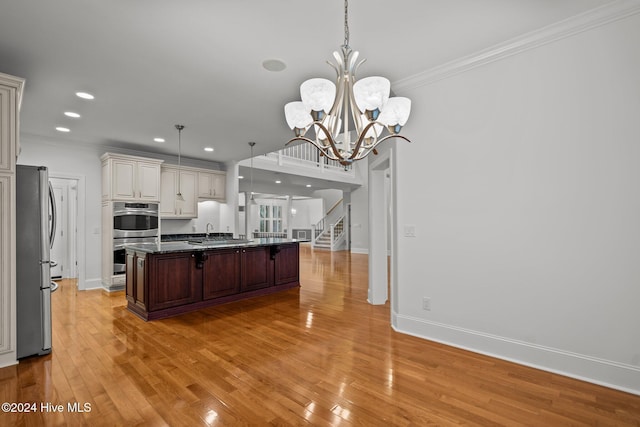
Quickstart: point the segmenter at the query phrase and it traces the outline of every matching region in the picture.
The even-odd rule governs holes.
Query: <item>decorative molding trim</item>
[[[102,289],[106,291],[107,290],[103,284],[101,279],[99,278],[93,278],[95,279],[91,279],[85,280],[84,285],[81,289],[80,285],[78,288],[80,290],[87,290]]]
[[[358,248],[352,247],[350,251],[351,253],[358,254],[368,254],[369,252],[368,248]]]
[[[507,41],[476,53],[466,56],[392,83],[395,90],[404,91],[427,85],[502,59],[563,39],[567,38],[585,31],[640,13],[640,0],[617,0],[606,5],[598,7]]]
[[[393,329],[399,332],[508,361],[592,383],[638,395],[640,395],[640,366],[630,365],[521,341],[448,325],[410,316],[399,315],[393,311],[391,317]]]

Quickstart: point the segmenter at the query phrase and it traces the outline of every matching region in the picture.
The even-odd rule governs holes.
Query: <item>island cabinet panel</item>
[[[126,279],[125,284],[126,298],[129,303],[135,304],[135,277],[137,273],[137,270],[134,265],[136,257],[135,253],[131,252],[126,254]]]
[[[146,311],[147,307],[146,307],[145,276],[146,272],[145,267],[145,262],[146,254],[144,253],[128,252],[126,256],[126,283],[125,287],[126,293],[126,298],[130,306],[134,306],[142,311]]]
[[[275,261],[274,266],[274,278],[276,286],[286,283],[299,282],[299,244],[286,244],[288,245],[272,246],[274,254],[273,256]]]
[[[191,253],[176,253],[155,256],[149,260],[148,271],[148,283],[153,285],[153,292],[149,293],[148,307],[150,311],[164,309],[196,302],[200,300],[202,291],[201,283],[194,279],[194,258]]]
[[[299,286],[299,257],[298,243],[277,243],[255,246],[235,246],[223,248],[207,248],[197,249],[185,242],[185,247],[172,251],[151,251],[134,248],[127,248],[126,272],[126,290],[127,306],[130,311],[145,320],[160,319],[219,304],[270,294]]]
[[[205,259],[202,264],[202,274],[203,300],[207,300],[240,293],[240,275],[241,255],[239,249],[229,249],[227,250],[221,250],[205,252]]]
[[[270,254],[270,247],[264,246],[257,247],[242,248],[241,267],[242,265],[241,278],[241,289],[243,292],[253,290],[261,289],[273,286],[274,281],[273,264]]]

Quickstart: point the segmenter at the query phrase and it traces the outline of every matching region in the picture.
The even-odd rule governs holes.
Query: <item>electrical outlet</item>
[[[423,310],[430,311],[431,311],[431,299],[427,297],[423,297],[423,302],[422,300],[423,306],[422,304]]]

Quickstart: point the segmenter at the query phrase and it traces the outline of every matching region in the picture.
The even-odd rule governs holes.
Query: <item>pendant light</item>
[[[256,143],[254,142],[249,142],[251,156],[250,159],[250,188],[251,194],[249,202],[250,204],[255,205],[256,201],[254,200],[253,185],[253,147],[254,147]]]
[[[185,126],[184,125],[176,124],[175,127],[178,131],[179,144],[178,159],[178,177],[177,175],[178,181],[176,199],[176,200],[180,201],[184,201],[184,198],[181,192],[181,156],[181,132],[184,128]]]

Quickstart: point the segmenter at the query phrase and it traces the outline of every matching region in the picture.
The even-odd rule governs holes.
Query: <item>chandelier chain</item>
[[[345,3],[344,9],[345,9],[344,30],[345,35],[344,42],[344,46],[349,47],[349,37],[348,16],[348,0],[345,0],[344,5]]]

